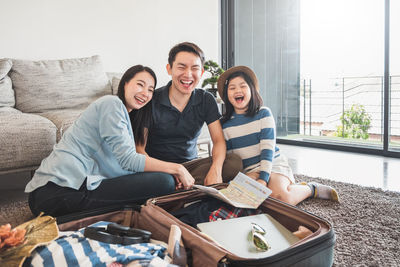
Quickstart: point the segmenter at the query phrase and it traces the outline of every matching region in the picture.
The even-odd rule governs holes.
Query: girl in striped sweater
[[[296,183],[291,169],[285,156],[280,154],[279,148],[276,145],[276,135],[274,118],[270,109],[262,106],[263,102],[259,92],[259,86],[257,78],[254,72],[249,68],[245,66],[237,66],[229,69],[221,75],[218,81],[218,89],[219,93],[226,105],[226,110],[221,120],[222,126],[227,148],[227,153],[234,153],[242,157],[244,172],[249,176],[272,190],[271,196],[293,205],[297,204],[303,200],[309,197],[328,199],[338,201],[339,197],[335,189],[329,186],[313,182],[307,183]]]

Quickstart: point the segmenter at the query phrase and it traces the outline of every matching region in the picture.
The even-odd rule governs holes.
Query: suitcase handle
[[[86,227],[84,231],[84,236],[91,239],[106,243],[128,245],[140,243],[148,243],[150,240],[151,232],[139,229],[127,227],[118,224],[112,223],[104,227]]]

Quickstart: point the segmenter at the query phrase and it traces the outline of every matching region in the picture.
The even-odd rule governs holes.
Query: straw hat
[[[2,266],[17,267],[22,267],[26,257],[29,257],[35,248],[39,246],[48,244],[59,236],[58,225],[57,227],[56,219],[50,216],[41,216],[44,214],[42,213],[37,217],[16,227],[18,229],[25,229],[25,242],[17,246],[9,248],[0,252],[0,259]]]
[[[248,75],[251,80],[253,83],[257,91],[259,91],[259,85],[257,77],[255,73],[249,67],[245,66],[236,66],[230,68],[220,75],[220,76],[217,83],[218,92],[221,98],[223,98],[223,93],[224,87],[230,75],[236,72],[242,72]]]

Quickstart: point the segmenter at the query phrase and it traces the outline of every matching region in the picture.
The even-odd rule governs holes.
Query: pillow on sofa
[[[112,93],[113,95],[117,95],[118,91],[118,89],[121,78],[115,77],[113,77],[112,80]]]
[[[12,61],[8,59],[0,59],[0,107],[12,107],[15,105],[15,101],[14,92],[12,88],[12,83],[10,78],[8,74],[12,66]]]
[[[13,65],[9,74],[10,75],[15,93],[16,104],[16,108],[24,112],[34,113],[71,108],[85,108],[96,99],[111,92],[111,86],[106,74],[103,69],[99,55],[93,57],[72,59],[36,61],[22,60],[13,60]]]

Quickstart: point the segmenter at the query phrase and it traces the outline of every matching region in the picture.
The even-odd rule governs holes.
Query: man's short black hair
[[[203,51],[195,44],[190,42],[183,42],[176,45],[170,50],[168,60],[169,65],[172,67],[174,60],[175,62],[176,56],[179,52],[188,52],[192,53],[196,55],[200,58],[202,66],[203,67],[205,59]]]

